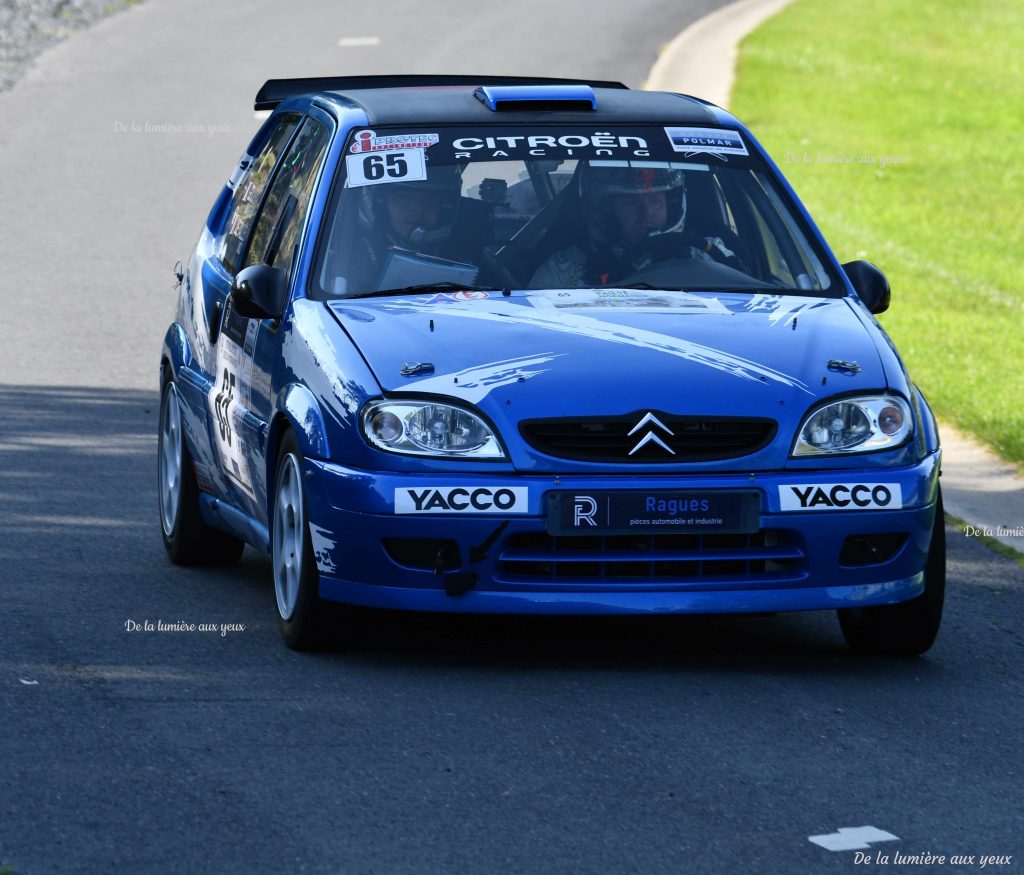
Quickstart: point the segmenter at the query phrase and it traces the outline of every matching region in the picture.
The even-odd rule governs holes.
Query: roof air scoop
[[[591,111],[597,110],[597,99],[590,85],[569,85],[533,85],[481,86],[474,91],[474,96],[493,111],[501,112],[512,111]]]

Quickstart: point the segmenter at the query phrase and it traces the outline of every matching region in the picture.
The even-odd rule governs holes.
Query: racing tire
[[[167,554],[172,563],[185,566],[222,565],[234,563],[240,558],[244,548],[244,541],[208,525],[201,515],[198,486],[192,459],[185,441],[180,399],[173,381],[167,373],[162,387],[158,441],[157,488],[162,537]]]
[[[908,601],[892,605],[837,610],[840,626],[847,643],[855,652],[876,655],[908,657],[921,655],[931,647],[937,635],[941,621],[944,600],[946,569],[946,543],[943,505],[940,491],[937,498],[931,541],[925,568],[925,589],[923,594]]]
[[[328,623],[328,604],[319,598],[319,573],[310,535],[301,455],[295,435],[288,430],[281,439],[275,478],[271,543],[271,555],[276,607],[279,629],[288,648],[301,651],[315,649],[325,642]]]

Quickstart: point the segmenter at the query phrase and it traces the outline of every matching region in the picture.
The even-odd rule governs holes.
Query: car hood
[[[887,381],[869,326],[849,299],[757,294],[718,294],[604,289],[563,291],[463,292],[331,302],[326,305],[360,350],[385,392],[455,397],[478,407],[506,434],[522,419],[626,414],[651,410],[680,415],[765,416],[779,420],[779,438],[788,446],[803,414],[820,398],[849,391],[885,389]],[[835,362],[857,363],[844,369]]]

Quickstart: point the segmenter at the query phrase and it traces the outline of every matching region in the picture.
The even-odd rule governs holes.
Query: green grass
[[[895,341],[913,377],[939,414],[1019,464],[1024,462],[1024,4],[1017,0],[954,0],[950,2],[798,0],[743,41],[732,108],[769,150],[816,220],[841,262],[862,258],[876,263],[890,279],[894,303],[880,320]],[[839,155],[852,163],[828,162]]]

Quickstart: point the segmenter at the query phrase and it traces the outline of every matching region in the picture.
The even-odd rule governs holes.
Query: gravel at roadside
[[[103,18],[135,5],[140,0],[0,0],[0,92],[8,90],[22,77],[32,62],[40,53],[78,31],[94,24]]]

